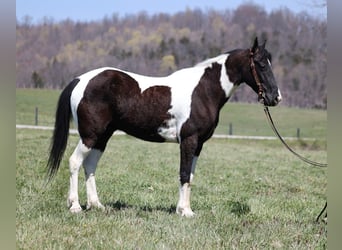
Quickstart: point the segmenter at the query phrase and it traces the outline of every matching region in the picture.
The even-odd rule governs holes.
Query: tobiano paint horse
[[[179,172],[180,180],[179,197],[176,212],[183,216],[190,217],[194,215],[190,205],[190,193],[197,160],[201,152],[203,144],[212,136],[218,123],[220,110],[229,99],[237,87],[242,83],[248,84],[259,96],[259,101],[268,106],[276,106],[281,100],[281,95],[272,72],[271,63],[271,55],[265,48],[265,42],[260,46],[256,38],[251,48],[245,49],[237,49],[207,60],[192,67],[179,70],[166,77],[149,77],[109,67],[92,70],[74,79],[62,92],[59,99],[56,114],[55,127],[52,139],[47,167],[49,180],[55,175],[61,162],[67,143],[70,121],[72,116],[79,133],[80,141],[69,159],[70,177],[70,187],[67,201],[70,211],[74,213],[82,211],[79,201],[78,190],[78,178],[80,167],[84,167],[86,180],[87,208],[104,208],[98,197],[95,181],[95,173],[98,162],[106,147],[107,143],[114,131],[120,130],[140,139],[153,142],[174,142],[180,144],[180,165]]]

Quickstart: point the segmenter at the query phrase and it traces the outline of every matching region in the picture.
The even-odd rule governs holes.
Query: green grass
[[[174,213],[178,197],[179,146],[175,144],[160,144],[144,142],[127,136],[115,136],[110,140],[106,151],[100,161],[96,177],[100,200],[106,207],[106,211],[90,210],[76,215],[70,214],[66,206],[66,200],[69,182],[68,159],[79,139],[72,134],[59,171],[54,181],[45,187],[46,164],[52,131],[44,131],[17,129],[16,141],[16,244],[18,249],[238,249],[327,249],[327,233],[326,224],[314,221],[326,201],[327,170],[309,166],[292,155],[277,141],[267,141],[211,139],[204,145],[192,187],[192,208],[197,215],[190,219],[182,218]],[[280,106],[270,109],[282,135],[295,137],[297,126],[301,129],[301,136],[317,139],[313,141],[289,141],[290,145],[301,154],[313,160],[325,163],[327,159],[326,132],[326,111],[288,108]],[[273,135],[260,105],[228,103],[221,112],[221,118],[216,133],[228,133],[228,124],[232,121],[234,134],[245,135]],[[16,95],[16,124],[34,124],[34,108],[39,108],[39,125],[53,126],[55,107],[60,91],[46,90],[18,89]],[[81,206],[86,204],[84,177],[81,172],[79,188]]]
[[[278,107],[270,108],[271,114],[282,136],[296,136],[297,128],[300,128],[301,137],[305,137],[314,138],[322,140],[326,140],[327,116],[327,112],[323,110],[313,110],[282,107],[281,105]],[[232,123],[233,129],[233,134],[238,135],[247,135],[274,136],[273,132],[269,126],[261,105],[255,104],[227,103],[221,111],[219,124],[215,132],[219,134],[228,134],[229,128],[229,123]],[[32,125],[35,123],[35,107],[39,109],[38,125],[53,126],[54,120],[55,109],[60,91],[56,90],[22,89],[17,89],[16,94],[16,123]]]
[[[59,95],[62,92],[57,90],[39,89],[16,89],[16,124],[35,125],[35,109],[38,108],[38,125],[50,126],[54,126],[54,119],[55,111]]]
[[[78,139],[74,134],[69,137],[69,144],[59,172],[51,184],[45,186],[45,167],[51,131],[17,130],[16,143],[16,203],[16,249],[327,249],[327,230],[325,224],[314,222],[326,199],[327,182],[325,169],[311,167],[289,154],[278,141],[226,140],[211,139],[205,145],[198,163],[192,191],[192,208],[197,215],[193,218],[182,218],[175,214],[175,208],[178,197],[178,178],[179,150],[177,144],[161,144],[144,142],[127,136],[116,136],[111,139],[98,167],[97,176],[97,186],[101,201],[106,207],[106,211],[91,210],[75,215],[69,213],[65,203],[68,189],[68,159]],[[327,162],[326,146],[304,147],[295,141],[291,144],[302,154],[316,161]],[[86,201],[84,178],[81,173],[79,186],[81,205],[85,205]]]

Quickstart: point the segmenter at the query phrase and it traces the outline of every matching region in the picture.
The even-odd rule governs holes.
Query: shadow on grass
[[[240,217],[240,216],[248,214],[250,211],[250,207],[247,203],[236,201],[229,201],[228,206],[229,204],[230,210],[230,212]]]
[[[154,211],[160,211],[171,214],[174,214],[176,210],[176,206],[175,205],[165,206],[159,206],[161,205],[155,206],[146,205],[142,206],[129,204],[123,201],[118,200],[118,201],[110,203],[105,204],[106,209],[109,213],[113,211],[119,211],[127,209],[134,209],[139,211],[137,212],[148,212],[150,213]],[[246,203],[238,201],[229,201],[228,204],[231,213],[232,213],[239,217],[247,214],[250,213],[250,206]]]
[[[136,205],[129,204],[125,202],[118,200],[118,201],[105,204],[105,207],[110,209],[108,210],[110,211],[114,211],[112,210],[118,211],[128,209],[134,209],[139,210],[145,212],[161,211],[164,212],[171,214],[174,214],[176,210],[176,206],[172,205],[168,206],[170,207],[164,206],[159,206],[159,205],[154,207],[149,205],[140,206]]]

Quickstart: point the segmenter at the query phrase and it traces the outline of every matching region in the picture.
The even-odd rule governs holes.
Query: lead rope
[[[268,120],[269,123],[274,132],[287,149],[303,161],[311,165],[313,165],[319,167],[327,167],[327,164],[323,163],[316,162],[308,159],[299,154],[292,149],[283,139],[277,130],[275,126],[271,116],[269,110],[267,106],[264,106],[264,111]]]
[[[310,160],[300,155],[291,148],[288,145],[283,139],[276,128],[273,121],[268,108],[267,106],[264,106],[264,111],[268,120],[269,123],[272,129],[277,136],[287,149],[299,158],[305,162],[311,165],[319,167],[327,167],[328,164],[320,163]],[[324,218],[327,218],[327,211],[326,213],[327,205],[327,201],[326,201],[324,206],[320,213],[319,214],[316,219],[316,222],[319,222],[320,219],[324,212],[325,212],[325,214]]]
[[[291,148],[288,145],[283,139],[277,130],[275,126],[269,111],[268,107],[264,105],[264,111],[271,127],[274,132],[287,149],[299,158],[305,162],[312,165],[320,167],[327,167],[327,164],[320,163],[312,161],[300,155]],[[253,76],[256,83],[258,87],[258,98],[259,102],[264,103],[263,100],[264,99],[263,94],[263,88],[256,71],[254,62],[253,57],[253,53],[250,49],[250,65]]]
[[[291,148],[283,139],[277,130],[275,126],[267,106],[264,105],[264,111],[266,115],[268,121],[272,129],[277,136],[287,149],[303,161],[311,165],[319,167],[327,167],[327,164],[320,163],[312,161],[300,155]],[[253,57],[254,54],[250,48],[249,54],[250,58],[250,65],[253,77],[258,87],[258,101],[264,104],[263,99],[264,99],[263,92],[263,88],[256,71],[254,62]],[[327,208],[327,202],[326,202],[324,207],[319,214],[316,219],[317,223],[324,212]],[[325,214],[325,219],[327,216],[327,211]]]

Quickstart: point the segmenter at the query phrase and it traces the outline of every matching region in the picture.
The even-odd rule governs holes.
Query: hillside
[[[17,87],[55,88],[59,89],[66,85],[72,78],[88,70],[102,66],[112,66],[147,75],[162,76],[181,68],[190,66],[205,59],[236,48],[245,48],[250,47],[255,36],[259,37],[260,41],[267,39],[267,48],[272,53],[274,73],[284,98],[283,105],[312,108],[326,108],[327,100],[327,21],[311,17],[308,13],[294,14],[286,8],[267,13],[264,8],[247,2],[234,10],[221,10],[223,11],[189,9],[172,15],[163,13],[151,16],[143,12],[138,14],[121,17],[114,13],[111,17],[104,17],[101,21],[91,22],[75,22],[71,20],[56,22],[47,18],[40,23],[31,23],[30,16],[16,22],[16,61]],[[232,101],[255,102],[256,96],[247,86],[243,86],[237,91]]]

